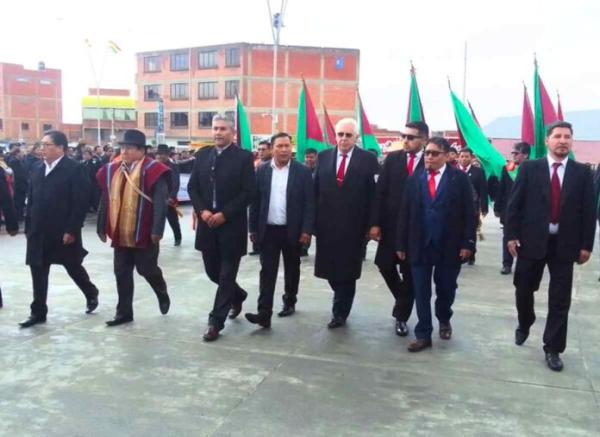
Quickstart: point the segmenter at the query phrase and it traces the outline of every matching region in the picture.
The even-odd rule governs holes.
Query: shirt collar
[[[45,160],[44,159],[44,163],[47,169],[51,169],[55,168],[58,163],[63,159],[65,155],[62,155],[62,156],[58,158],[51,163],[49,163]]]
[[[231,146],[232,143],[231,143],[226,146],[222,148],[220,148],[216,146],[215,146],[217,154],[221,154],[222,153]]]
[[[281,167],[281,168],[276,165],[275,160],[273,157],[270,162],[270,164],[273,169],[280,170],[285,169],[289,169],[291,164],[291,158],[288,162],[284,167]]]
[[[423,154],[423,150],[422,149],[416,152],[407,152],[407,153],[409,157],[413,154],[416,159],[421,159],[421,158]]]
[[[559,163],[563,165],[566,169],[566,166],[568,161],[568,157],[564,158],[562,161],[554,160],[548,153],[547,158],[549,168],[552,168],[554,163]]]
[[[353,146],[346,154],[347,158],[350,158],[354,149],[357,146]],[[338,147],[337,151],[338,157],[342,157],[343,155],[343,151],[342,153]]]

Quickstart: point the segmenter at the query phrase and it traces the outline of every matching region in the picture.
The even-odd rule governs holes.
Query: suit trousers
[[[516,288],[516,304],[520,329],[529,330],[536,318],[534,308],[534,292],[538,290],[543,275],[544,267],[548,266],[550,277],[548,293],[548,312],[543,336],[544,350],[548,352],[563,353],[566,347],[568,317],[571,301],[573,273],[573,262],[567,262],[557,259],[556,253],[557,237],[553,235],[549,238],[547,253],[544,259],[536,260],[529,259],[519,256],[517,260],[514,277],[514,284]]]
[[[506,267],[511,267],[512,269],[513,262],[513,258],[508,249],[507,245],[508,241],[506,233],[506,229],[505,226],[503,230],[502,249],[502,265]]]
[[[400,261],[389,268],[380,268],[380,272],[395,300],[395,304],[391,315],[399,321],[406,322],[410,317],[414,303],[414,288],[411,267],[408,261]],[[402,275],[400,278],[399,270]]]
[[[329,280],[328,282],[334,293],[332,312],[333,317],[346,320],[350,313],[352,307],[356,289],[356,280],[338,281]]]
[[[167,210],[167,220],[173,232],[174,237],[175,241],[181,241],[182,237],[181,229],[179,219],[176,208],[169,206]]]
[[[247,298],[247,292],[240,287],[236,282],[241,256],[235,255],[226,255],[221,253],[217,246],[214,252],[204,251],[202,254],[206,273],[212,282],[218,285],[214,301],[213,308],[209,315],[209,319],[208,323],[213,326],[218,330],[223,329],[228,313],[233,304],[240,304]]]
[[[32,277],[33,289],[33,301],[30,306],[32,315],[40,317],[46,317],[48,310],[47,303],[48,283],[50,268],[50,264],[44,264],[42,265],[31,265],[30,268]],[[80,289],[88,300],[93,298],[97,298],[98,294],[98,289],[90,280],[89,276],[85,268],[81,264],[73,263],[63,265],[70,277]]]
[[[433,329],[432,322],[431,308],[432,286],[432,274],[436,289],[435,315],[439,322],[448,324],[453,314],[452,308],[455,298],[457,286],[457,279],[461,269],[461,266],[438,264],[434,265],[430,264],[411,264],[414,284],[414,289],[418,321],[415,327],[415,335],[417,339],[421,339],[430,340]]]
[[[276,282],[279,266],[280,256],[283,255],[284,271],[284,288],[283,303],[287,306],[292,306],[296,304],[300,277],[300,255],[301,247],[299,242],[291,242],[287,234],[287,226],[283,226],[267,225],[265,232],[264,238],[261,243],[260,262],[261,262],[260,281],[260,291],[258,301],[258,312],[270,316],[272,315],[273,302]]]
[[[164,279],[162,271],[158,266],[159,244],[151,244],[145,248],[114,247],[114,271],[116,279],[118,295],[118,302],[116,310],[117,315],[124,317],[133,316],[134,279],[133,274],[134,268],[149,284],[158,298],[167,293],[167,285]]]

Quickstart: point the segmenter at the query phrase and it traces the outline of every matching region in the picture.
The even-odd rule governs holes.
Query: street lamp
[[[272,133],[276,133],[278,119],[276,111],[276,93],[278,50],[280,39],[280,33],[283,26],[283,20],[285,11],[287,4],[287,0],[282,0],[281,3],[280,11],[272,15],[270,0],[267,0],[267,2],[269,17],[274,44],[273,45],[273,70],[272,93]]]

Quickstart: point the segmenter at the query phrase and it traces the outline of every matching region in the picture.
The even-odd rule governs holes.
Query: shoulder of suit
[[[198,158],[210,153],[215,149],[215,146],[205,146],[200,149],[195,153],[195,157]]]

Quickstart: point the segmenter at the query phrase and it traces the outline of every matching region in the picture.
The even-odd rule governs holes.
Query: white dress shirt
[[[355,146],[353,146],[346,154],[346,160],[344,172],[344,177],[346,173],[347,172],[351,157]],[[338,149],[337,150],[336,173],[336,176],[343,158],[343,153]]]
[[[64,155],[59,158],[53,161],[52,163],[48,163],[48,162],[44,160],[45,168],[45,176],[49,176],[48,175],[56,166],[62,159],[64,156]]]
[[[414,153],[414,159],[413,172],[416,170],[419,163],[422,158],[424,152],[421,149],[421,151]],[[407,152],[407,164],[410,159],[411,153],[413,152]]]
[[[468,173],[471,167],[471,165],[467,166],[466,168],[462,166],[460,166],[460,168],[463,172]]]
[[[267,220],[267,224],[272,225],[287,225],[287,216],[286,212],[287,188],[291,160],[284,166],[280,168],[275,164],[275,160],[273,159],[270,164],[272,171],[269,205]]]
[[[445,172],[446,168],[447,165],[445,163],[441,168],[437,170],[438,172],[438,174],[434,176],[435,183],[436,189],[436,191],[438,187],[444,172]],[[427,174],[427,179],[429,182],[430,175],[428,169]]]
[[[554,172],[553,164],[556,162],[563,164],[557,169],[557,174],[560,184],[561,188],[562,188],[565,171],[566,166],[568,162],[568,158],[566,158],[561,161],[556,161],[549,156],[551,155],[547,155],[548,167],[549,165],[550,183]],[[549,226],[549,234],[557,234],[559,229],[559,225],[557,222],[556,224],[550,223]]]

